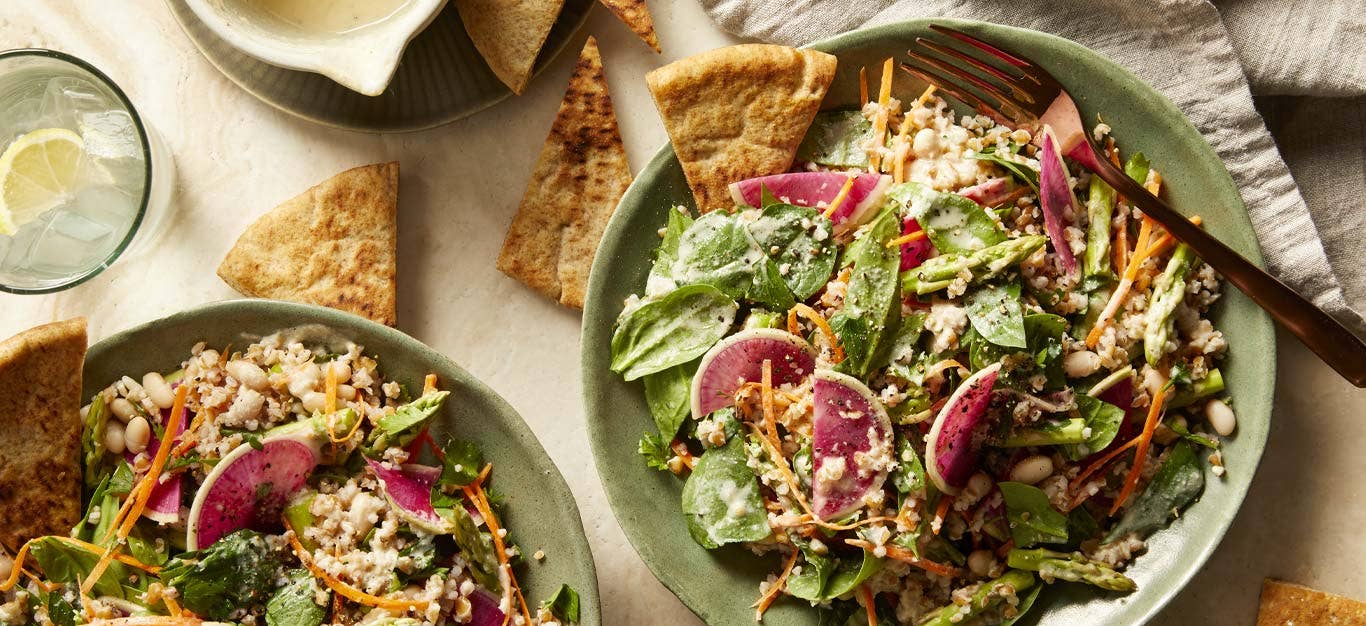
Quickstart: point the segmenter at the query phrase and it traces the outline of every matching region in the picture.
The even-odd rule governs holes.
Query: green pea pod
[[[1186,290],[1185,279],[1193,263],[1194,253],[1187,245],[1179,244],[1173,253],[1164,271],[1155,281],[1151,300],[1145,315],[1144,346],[1145,358],[1150,365],[1157,365],[1164,353],[1163,346],[1172,333],[1175,312],[1184,299]]]
[[[948,287],[965,271],[971,274],[970,283],[976,283],[999,276],[1009,268],[1015,266],[1037,250],[1043,247],[1048,239],[1042,235],[1030,235],[1008,240],[968,254],[947,254],[932,258],[916,268],[907,271],[901,274],[903,290],[908,293],[928,294]]]

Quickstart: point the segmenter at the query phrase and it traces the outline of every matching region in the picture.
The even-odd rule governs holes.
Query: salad
[[[11,558],[0,554],[0,624],[193,624],[203,621],[277,625],[378,624],[567,625],[578,621],[578,594],[567,585],[539,607],[527,604],[514,572],[524,555],[499,521],[500,498],[491,486],[491,469],[474,443],[453,439],[439,447],[426,427],[449,397],[431,374],[417,390],[380,376],[378,359],[350,341],[330,348],[276,333],[238,350],[195,345],[179,371],[124,377],[95,394],[82,410],[87,513],[69,535],[31,539]],[[438,465],[415,463],[428,449]]]
[[[1051,129],[1011,130],[984,116],[957,116],[932,88],[904,105],[892,96],[889,59],[879,94],[859,110],[820,112],[807,133],[790,172],[733,182],[734,210],[694,215],[683,206],[670,210],[644,291],[627,299],[611,340],[612,369],[629,381],[640,380],[657,429],[639,442],[646,463],[682,479],[681,508],[693,540],[709,550],[736,543],[781,565],[759,585],[755,619],[784,596],[816,607],[824,624],[1012,624],[1048,584],[1080,584],[1117,597],[1138,587],[1123,571],[1146,547],[1145,539],[1200,497],[1206,471],[1222,477],[1221,438],[1233,434],[1235,421],[1218,366],[1228,344],[1207,317],[1221,290],[1215,272],[1100,180],[1068,164]],[[1122,154],[1102,122],[1093,135],[1132,178],[1159,194],[1163,178],[1141,153]]]

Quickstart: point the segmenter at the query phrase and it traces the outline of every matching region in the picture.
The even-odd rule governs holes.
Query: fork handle
[[[1366,387],[1366,345],[1343,325],[1305,298],[1188,220],[1130,178],[1107,160],[1097,159],[1088,139],[1079,144],[1069,155],[1116,190],[1162,226],[1177,239],[1191,247],[1197,255],[1243,292],[1331,367],[1358,388]]]

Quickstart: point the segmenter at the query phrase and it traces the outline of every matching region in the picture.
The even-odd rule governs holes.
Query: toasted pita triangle
[[[590,36],[580,57],[562,103],[505,240],[497,264],[501,271],[569,307],[582,308],[592,262],[607,222],[632,178],[611,101],[596,41]]]
[[[1256,626],[1325,625],[1366,625],[1366,602],[1324,592],[1298,585],[1270,579],[1265,579],[1262,590]]]
[[[395,162],[362,166],[340,173],[266,213],[245,230],[218,269],[218,275],[234,289],[247,296],[311,303],[354,313],[391,326],[396,325],[396,234],[399,164]]]
[[[480,53],[498,78],[516,94],[520,95],[527,85],[537,57],[564,4],[564,0],[454,0],[466,31]]]
[[[657,52],[661,52],[654,26],[652,17],[649,11],[645,0],[600,0],[611,11],[646,43]]]
[[[66,535],[81,518],[82,470],[80,456],[83,425],[79,411],[81,400],[82,368],[87,344],[86,319],[78,318],[37,327],[0,342],[0,542],[13,554],[26,540],[43,535]]]
[[[697,207],[702,212],[734,206],[726,185],[747,178],[785,172],[791,165],[799,145],[817,111],[836,70],[836,57],[825,53],[766,44],[743,44],[709,51],[671,63],[647,74],[647,81],[671,141],[692,190]]]

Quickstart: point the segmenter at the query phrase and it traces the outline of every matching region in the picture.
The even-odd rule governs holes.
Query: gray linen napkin
[[[1157,88],[1182,110],[1221,157],[1243,197],[1271,271],[1362,335],[1366,335],[1366,285],[1363,201],[1366,179],[1362,156],[1362,102],[1366,100],[1366,30],[1358,0],[1225,0],[1217,7],[1206,0],[1010,0],[700,0],[715,23],[736,35],[790,45],[803,45],[835,33],[917,17],[957,17],[1025,27],[1063,36],[1103,53]],[[1253,87],[1264,93],[1346,97],[1302,102],[1266,101],[1262,107],[1284,117],[1276,126],[1296,132],[1282,139],[1283,150],[1303,160],[1294,170],[1314,203],[1308,206],[1253,100]],[[1310,116],[1323,115],[1317,124]]]

